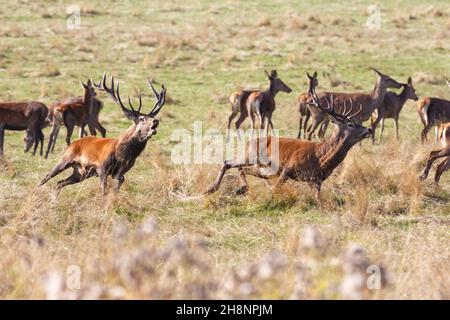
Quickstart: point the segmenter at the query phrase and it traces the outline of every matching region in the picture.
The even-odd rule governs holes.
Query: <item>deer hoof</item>
[[[243,195],[247,193],[248,189],[248,187],[247,186],[243,186],[239,188],[234,191],[235,194],[238,195]]]

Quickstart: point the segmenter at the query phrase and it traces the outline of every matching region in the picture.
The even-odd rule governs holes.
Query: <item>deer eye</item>
[[[356,126],[352,123],[350,121],[348,124],[348,127],[353,128]]]
[[[139,121],[142,122],[146,121],[145,120],[145,119],[142,115],[140,118],[139,116]]]

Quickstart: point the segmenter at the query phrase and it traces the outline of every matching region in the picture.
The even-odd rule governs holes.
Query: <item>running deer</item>
[[[208,195],[218,190],[226,171],[235,167],[239,170],[241,187],[236,190],[236,194],[245,194],[249,188],[246,176],[247,174],[265,179],[277,178],[274,188],[290,179],[307,182],[316,189],[316,201],[320,204],[320,191],[322,183],[331,175],[333,171],[345,158],[352,146],[362,140],[371,136],[372,130],[361,125],[353,120],[361,111],[362,107],[355,111],[353,107],[347,109],[347,103],[344,104],[343,112],[338,114],[332,104],[333,100],[324,108],[321,101],[313,89],[311,93],[311,103],[321,110],[327,113],[335,128],[332,135],[325,142],[315,142],[295,139],[271,137],[256,138],[247,143],[243,159],[238,157],[233,161],[225,161],[213,185],[206,191]],[[252,158],[257,155],[257,159]]]
[[[303,137],[305,138],[306,136],[307,124],[311,115],[308,106],[308,99],[311,95],[308,93],[303,93],[298,97],[299,119],[299,129],[297,139],[301,139],[302,133],[303,128]],[[312,76],[307,72],[306,72],[309,82],[309,93],[313,89],[315,89],[318,85],[317,75],[317,71],[315,71]]]
[[[372,125],[373,133],[372,139],[375,140],[375,133],[376,127],[375,123],[380,123],[381,127],[379,137],[379,144],[381,140],[384,129],[384,123],[385,119],[389,118],[394,119],[396,134],[397,139],[399,139],[399,130],[398,123],[399,115],[405,103],[409,99],[416,101],[418,100],[415,90],[413,86],[411,77],[409,77],[406,84],[402,84],[403,88],[399,95],[393,92],[387,92],[381,105],[376,111],[377,117],[375,121],[373,121],[374,116],[371,117],[371,121]]]
[[[276,69],[270,72],[264,71],[269,81],[269,87],[266,91],[252,90],[243,90],[235,92],[231,95],[229,99],[232,106],[232,114],[229,116],[227,128],[227,140],[229,140],[229,131],[232,120],[239,114],[241,114],[235,124],[239,140],[241,138],[239,131],[240,126],[245,119],[250,116],[252,124],[252,135],[255,128],[255,124],[256,116],[258,116],[261,130],[267,128],[268,133],[269,124],[273,131],[272,114],[275,109],[275,97],[278,92],[283,92],[290,93],[292,90],[279,78]],[[265,127],[265,121],[267,117],[267,127]]]
[[[382,104],[385,95],[388,88],[401,88],[402,85],[387,75],[384,74],[373,68],[372,69],[377,75],[377,80],[373,91],[369,93],[342,93],[322,92],[318,94],[319,99],[329,99],[332,95],[334,100],[333,102],[336,113],[342,110],[344,102],[351,101],[356,105],[362,106],[361,112],[355,116],[354,121],[360,124],[369,119],[374,111]],[[310,128],[308,128],[308,139],[309,141],[317,128],[323,121],[322,135],[318,135],[323,141],[328,124],[328,114],[322,110],[310,104],[309,109],[311,113],[312,120],[312,124]],[[375,121],[375,127],[379,124]]]
[[[26,131],[26,138],[24,139],[25,145],[25,152],[28,152],[34,143],[33,155],[35,155],[40,142],[40,155],[43,156],[43,151],[44,135],[42,130],[47,124],[46,120],[48,111],[47,107],[42,103],[34,101],[30,101],[28,102],[4,102],[0,103],[0,156],[4,155],[3,154],[4,134],[5,130],[20,131]]]
[[[422,181],[426,179],[433,163],[438,159],[443,158],[441,162],[437,166],[434,180],[436,185],[438,184],[441,176],[443,172],[450,169],[450,122],[440,125],[439,130],[439,134],[438,136],[441,142],[442,149],[431,151],[427,160],[427,163],[423,173],[420,177]]]
[[[99,123],[99,114],[103,106],[102,102],[96,98],[96,93],[91,80],[89,79],[86,84],[81,82],[84,92],[83,96],[68,98],[57,101],[50,106],[49,119],[53,123],[45,158],[47,158],[50,152],[53,152],[61,125],[64,124],[67,130],[66,141],[67,145],[69,145],[73,131],[76,125],[80,126],[79,135],[79,139],[86,135],[85,126],[88,125],[91,135],[96,135],[96,129],[100,131],[102,137],[106,137],[106,129]]]
[[[427,134],[432,127],[436,125],[436,133],[439,126],[445,123],[450,122],[450,101],[443,99],[431,97],[424,97],[418,101],[417,108],[419,115],[421,121],[423,125],[423,129],[421,133],[421,140],[423,144],[427,139]],[[440,139],[437,133],[436,135],[436,139]],[[450,84],[447,79],[447,84],[450,88]]]
[[[112,176],[112,178],[118,180],[114,191],[118,192],[125,179],[124,176],[134,165],[137,158],[145,148],[148,141],[152,136],[156,134],[159,121],[155,117],[159,112],[163,106],[165,101],[166,89],[163,84],[160,93],[157,93],[150,79],[148,82],[152,91],[156,98],[156,102],[151,111],[147,114],[141,113],[142,103],[142,97],[139,93],[139,105],[137,109],[134,108],[129,98],[129,104],[130,108],[125,107],[120,97],[119,88],[119,81],[115,87],[114,79],[111,75],[111,87],[108,88],[106,84],[106,74],[104,74],[100,83],[95,85],[110,95],[114,102],[119,105],[125,116],[133,122],[131,126],[126,130],[117,138],[99,138],[91,136],[82,138],[72,143],[66,150],[61,160],[55,167],[39,184],[38,188],[52,178],[68,168],[73,168],[73,174],[67,178],[57,183],[57,192],[67,185],[75,184],[94,176],[98,176],[100,179],[101,190],[103,195],[105,194],[108,176]]]

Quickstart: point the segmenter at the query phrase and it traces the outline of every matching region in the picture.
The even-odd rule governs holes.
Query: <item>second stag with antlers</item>
[[[244,159],[237,159],[233,161],[225,161],[214,184],[208,189],[207,193],[213,193],[218,189],[226,172],[232,168],[238,168],[240,175],[241,186],[235,193],[242,194],[248,191],[247,174],[266,179],[277,178],[274,188],[290,179],[307,182],[316,189],[316,201],[320,204],[320,192],[322,183],[331,175],[334,170],[345,158],[350,148],[360,141],[372,135],[372,129],[363,126],[351,119],[361,112],[361,107],[355,111],[353,107],[348,108],[344,107],[343,113],[338,114],[333,106],[333,98],[327,107],[323,107],[314,89],[310,88],[309,92],[314,105],[326,113],[335,126],[332,134],[325,142],[316,142],[285,138],[269,137],[252,140],[246,144]],[[352,105],[350,100],[348,106]]]
[[[67,178],[58,182],[57,187],[58,191],[65,186],[77,183],[94,176],[98,176],[100,179],[102,194],[105,194],[108,176],[112,176],[117,182],[115,189],[118,192],[125,179],[124,176],[134,165],[136,159],[145,148],[148,140],[157,133],[156,129],[160,121],[154,118],[161,109],[165,101],[166,89],[164,85],[159,93],[154,89],[152,82],[147,80],[156,98],[156,102],[151,111],[147,114],[141,113],[142,103],[142,98],[139,93],[139,106],[136,110],[132,105],[129,98],[130,108],[125,107],[120,97],[119,88],[119,82],[115,88],[114,77],[111,76],[111,87],[108,88],[106,84],[106,75],[104,74],[100,83],[94,85],[111,96],[115,103],[119,105],[125,116],[134,123],[117,138],[109,138],[85,137],[74,142],[67,148],[61,160],[49,174],[40,182],[39,187],[58,174],[69,168],[73,168],[73,174]]]

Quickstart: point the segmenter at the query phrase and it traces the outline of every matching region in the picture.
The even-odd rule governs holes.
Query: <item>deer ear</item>
[[[87,88],[86,84],[82,81],[80,79],[80,84],[81,84],[83,88]]]
[[[314,71],[313,76],[315,79],[317,76],[317,71]]]
[[[412,84],[412,80],[410,76],[407,81],[407,83],[411,85]]]
[[[314,78],[307,72],[306,73],[307,77],[310,79]]]
[[[93,86],[92,85],[91,79],[88,79],[87,81],[87,85],[89,86]]]

